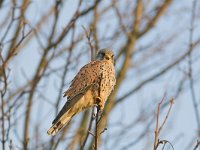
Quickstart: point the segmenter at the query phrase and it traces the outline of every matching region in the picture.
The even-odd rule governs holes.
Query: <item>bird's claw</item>
[[[99,110],[103,110],[104,106],[104,104],[103,100],[99,97],[96,98],[96,103],[97,107]]]

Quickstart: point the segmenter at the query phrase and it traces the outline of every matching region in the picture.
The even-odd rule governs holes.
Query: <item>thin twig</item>
[[[199,148],[200,142],[200,141],[197,140],[196,144],[193,150],[197,150],[198,146]]]
[[[166,116],[165,117],[165,118],[161,126],[160,127],[158,132],[160,133],[160,132],[165,124],[168,118],[170,112],[173,104],[174,104],[174,99],[173,97],[170,101],[170,105]]]
[[[154,150],[156,150],[156,146],[158,142],[159,132],[159,123],[160,111],[160,107],[163,102],[164,101],[166,97],[166,93],[165,93],[161,101],[158,105],[157,112],[156,126],[155,134],[154,145]]]
[[[92,135],[94,137],[96,136],[89,130],[88,129],[88,133]]]
[[[1,143],[2,141],[2,150],[5,150],[5,129],[4,122],[5,124],[4,119],[4,104],[3,95],[2,91],[0,92],[1,96],[1,106],[2,120],[2,138]]]
[[[4,116],[5,118],[4,105],[5,107],[4,100],[4,95],[6,94],[7,88],[7,78],[5,68],[5,63],[2,55],[1,54],[0,52],[0,59],[2,63],[2,65],[0,69],[0,78],[2,74],[3,81],[2,79],[3,83],[3,85],[2,89],[0,89],[1,106],[2,122],[1,126],[2,130],[2,140],[1,138],[2,146],[2,150],[5,150],[5,144],[6,140],[5,133],[5,120]],[[0,48],[1,50],[1,46]],[[9,128],[10,130],[10,127]]]
[[[164,150],[166,144],[168,143],[172,148],[174,150],[174,148],[171,142],[170,142],[166,140],[162,140],[158,142],[161,144],[163,144],[162,150]]]
[[[162,99],[161,101],[158,105],[157,115],[156,126],[155,134],[154,143],[154,150],[158,150],[157,149],[159,145],[159,144],[163,144],[163,142],[164,141],[166,141],[171,144],[173,148],[173,145],[169,142],[167,140],[159,140],[159,136],[161,131],[165,124],[168,118],[172,108],[172,106],[174,103],[174,99],[173,97],[170,101],[170,105],[167,113],[163,122],[159,128],[159,126],[160,110],[161,106],[165,99],[166,95],[167,94],[165,94]],[[165,142],[164,142],[165,145],[167,143]]]
[[[81,146],[81,150],[84,150],[84,148],[89,136],[89,134],[93,135],[95,138],[95,136],[91,131],[92,125],[93,119],[94,121],[93,116],[94,112],[94,108],[93,107],[90,120],[88,130],[86,131],[88,131],[86,135],[82,145]]]
[[[92,33],[91,28],[88,32],[87,30],[83,25],[82,27],[85,33],[86,37],[88,41],[88,44],[90,48],[91,52],[91,62],[94,58],[94,48],[92,44],[91,37]]]
[[[95,126],[95,150],[99,149],[98,148],[98,122],[99,116],[98,118],[99,114],[99,110],[100,110],[98,106],[97,109],[96,119]]]

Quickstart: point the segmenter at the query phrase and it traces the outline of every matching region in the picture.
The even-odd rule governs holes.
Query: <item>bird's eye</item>
[[[108,60],[110,59],[108,55],[105,55],[105,59]]]

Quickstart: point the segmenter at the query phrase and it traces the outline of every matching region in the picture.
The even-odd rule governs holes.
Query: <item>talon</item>
[[[103,100],[99,97],[97,97],[96,100],[96,105],[100,108],[98,109],[103,110],[104,106],[104,104]]]

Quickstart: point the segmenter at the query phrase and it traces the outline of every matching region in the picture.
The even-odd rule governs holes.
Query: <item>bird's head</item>
[[[114,55],[113,51],[107,48],[103,49],[100,49],[97,54],[96,59],[99,60],[105,60],[109,61],[114,64]]]

